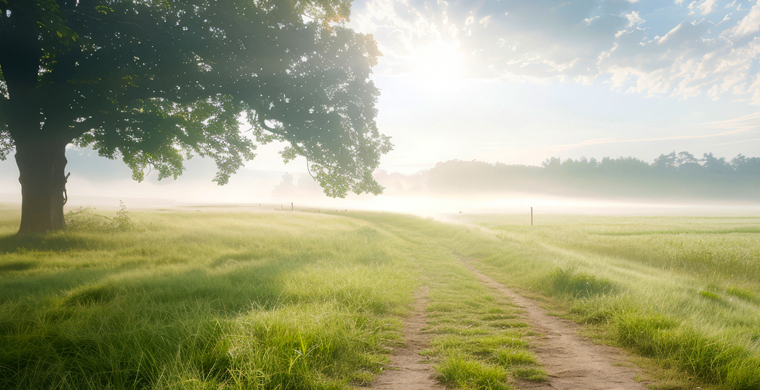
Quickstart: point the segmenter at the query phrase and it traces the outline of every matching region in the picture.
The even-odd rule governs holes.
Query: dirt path
[[[425,309],[429,302],[427,287],[422,287],[416,292],[413,311],[404,323],[403,331],[406,347],[397,349],[391,357],[390,363],[386,368],[377,378],[371,389],[400,390],[418,390],[445,389],[433,377],[435,371],[430,363],[419,363],[424,358],[418,354],[429,345],[430,336],[425,334],[420,330],[425,326]]]
[[[527,320],[535,330],[544,336],[533,340],[531,344],[539,362],[543,366],[549,377],[548,383],[520,383],[519,387],[524,389],[597,390],[647,390],[645,386],[634,379],[636,371],[617,348],[595,344],[585,337],[578,335],[579,326],[571,321],[549,315],[535,302],[519,295],[467,264],[467,265],[483,283],[505,295],[525,310]]]

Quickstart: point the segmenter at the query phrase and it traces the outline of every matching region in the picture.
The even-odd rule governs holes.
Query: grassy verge
[[[760,218],[656,218],[546,217],[539,226],[526,226],[506,216],[479,216],[469,220],[497,232],[491,239],[474,231],[470,237],[450,241],[449,245],[461,246],[469,257],[477,259],[482,270],[501,282],[529,289],[551,297],[575,319],[592,327],[599,336],[652,359],[657,366],[681,371],[680,380],[670,380],[660,386],[671,389],[693,388],[694,383],[719,389],[760,389],[760,322],[757,297],[760,292]]]

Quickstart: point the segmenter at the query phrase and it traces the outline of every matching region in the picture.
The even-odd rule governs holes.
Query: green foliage
[[[0,161],[4,161],[7,157],[9,153],[14,149],[14,143],[8,131],[2,128],[0,124]],[[0,94],[2,94],[2,90],[0,90]],[[0,81],[0,85],[3,83]]]
[[[760,157],[747,157],[739,155],[730,163],[706,153],[704,162],[690,162],[684,157],[680,157],[685,161],[679,166],[650,164],[634,158],[570,159],[550,158],[540,166],[493,164],[485,162],[453,160],[439,163],[427,172],[407,176],[395,173],[393,177],[378,175],[378,180],[384,184],[397,186],[400,192],[425,192],[437,194],[530,193],[553,194],[564,197],[592,197],[654,199],[668,199],[674,202],[681,202],[685,199],[740,199],[755,203],[760,186]],[[673,159],[679,158],[673,153]]]
[[[128,231],[133,230],[137,227],[132,220],[129,213],[123,203],[120,203],[121,207],[113,217],[109,217],[95,213],[94,208],[81,208],[74,210],[68,212],[65,217],[68,228],[74,230],[88,230],[117,231]]]
[[[348,191],[380,193],[382,189],[370,175],[391,147],[389,138],[380,134],[375,123],[378,91],[369,77],[379,52],[371,36],[358,34],[346,27],[351,0],[268,1],[235,1],[181,0],[139,1],[9,0],[1,5],[0,29],[7,38],[0,42],[0,158],[4,158],[12,144],[24,139],[24,147],[51,140],[91,147],[107,158],[121,158],[132,169],[134,180],[142,180],[147,170],[157,170],[160,179],[182,175],[185,160],[194,155],[213,157],[218,169],[214,181],[221,185],[255,154],[256,144],[282,140],[290,145],[282,152],[286,160],[302,155],[310,162],[313,175],[330,196],[345,196]],[[239,119],[246,117],[251,133],[241,133]],[[35,88],[22,87],[34,80]]]

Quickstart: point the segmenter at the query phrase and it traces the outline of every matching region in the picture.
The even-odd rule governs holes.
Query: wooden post
[[[531,207],[531,226],[533,226],[533,207]]]
[[[294,204],[295,203],[291,202],[291,211],[294,211]]]

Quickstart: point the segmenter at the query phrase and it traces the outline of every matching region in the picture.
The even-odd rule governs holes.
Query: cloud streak
[[[696,135],[687,135],[667,137],[655,138],[627,139],[605,138],[588,140],[576,143],[551,146],[547,149],[554,152],[562,151],[566,151],[582,147],[606,144],[617,144],[636,143],[655,142],[700,139],[711,138],[735,135],[748,132],[758,127],[754,127],[752,128],[742,128],[720,133]],[[733,143],[748,142],[754,140],[744,140],[742,141],[731,142]],[[718,145],[731,144],[729,143],[722,143]]]

